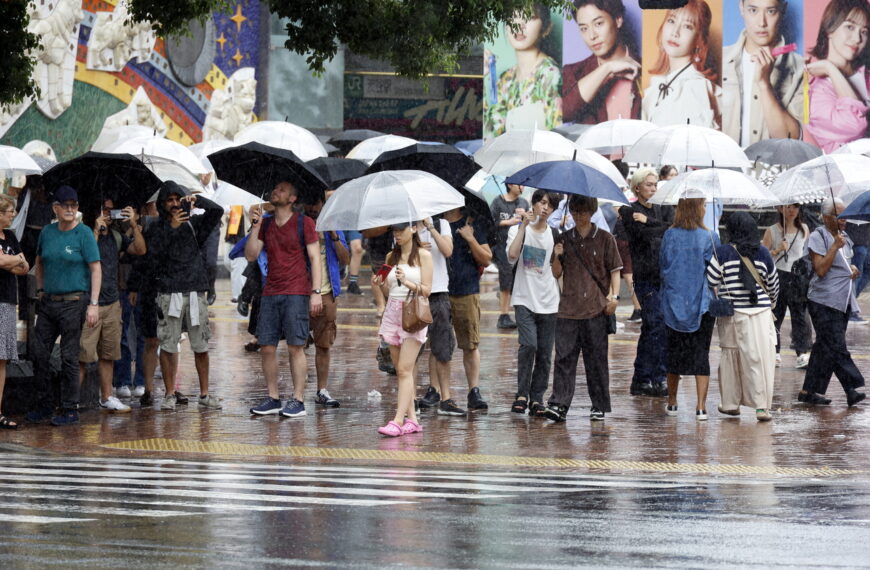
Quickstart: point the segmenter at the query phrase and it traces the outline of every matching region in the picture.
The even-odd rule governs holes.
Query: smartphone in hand
[[[393,270],[393,266],[384,263],[376,274],[379,277],[385,282],[389,274]]]

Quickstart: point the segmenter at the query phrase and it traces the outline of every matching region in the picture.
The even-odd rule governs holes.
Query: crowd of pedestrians
[[[630,291],[638,301],[641,324],[630,390],[632,396],[663,397],[663,413],[678,416],[677,394],[682,376],[695,376],[695,418],[706,421],[712,336],[718,327],[720,414],[738,417],[742,405],[754,410],[758,421],[770,421],[776,367],[781,362],[779,332],[787,308],[791,314],[792,346],[806,375],[798,400],[811,405],[831,404],[825,396],[832,374],[838,375],[850,407],[864,400],[864,381],[846,346],[845,327],[857,314],[855,248],[838,216],[844,206],[836,199],[822,204],[822,225],[811,232],[797,204],[780,207],[778,221],[760,234],[755,218],[741,211],[726,216],[724,240],[705,224],[705,198],[684,196],[674,208],[652,204],[660,175],[655,169],[639,169],[628,181],[635,201],[616,210],[592,197],[535,191],[526,202],[521,186],[510,185],[491,205],[497,238],[490,244],[486,225],[461,207],[432,218],[357,232],[319,232],[314,228],[324,201],[302,205],[297,189],[289,180],[276,185],[265,204],[250,208],[250,231],[234,247],[247,263],[245,289],[253,289],[252,328],[268,396],[250,410],[252,415],[305,416],[306,346],[315,345],[316,404],[330,409],[342,405],[328,393],[330,350],[337,337],[337,302],[342,292],[342,269],[350,267],[347,292],[359,294],[360,241],[368,239],[382,356],[396,371],[398,391],[394,416],[377,431],[392,438],[423,430],[417,410],[434,408],[439,415],[458,416],[489,407],[480,387],[481,337],[480,282],[484,269],[494,261],[499,271],[499,329],[517,329],[517,388],[510,411],[559,422],[566,421],[574,399],[581,355],[592,421],[602,421],[612,409],[608,352],[609,336],[617,331],[616,313],[626,262],[633,266]],[[198,406],[220,410],[222,401],[209,390],[209,303],[214,286],[204,253],[224,214],[223,208],[202,195],[191,195],[175,182],[164,182],[151,206],[116,210],[108,199],[99,212],[79,212],[76,189],[61,186],[50,203],[55,223],[46,223],[37,234],[33,256],[37,298],[33,348],[35,403],[25,420],[62,426],[79,422],[79,391],[88,365],[95,362],[100,380],[100,407],[107,412],[130,412],[122,397],[138,396],[142,406],[154,406],[153,384],[158,362],[165,389],[158,408],[171,411],[189,401],[175,386],[181,341],[189,342],[199,381]],[[11,226],[17,204],[0,197],[0,392],[7,361],[17,359],[15,305],[30,263]],[[431,318],[427,327],[409,329],[403,321],[410,298],[427,299]],[[288,346],[293,396],[282,402],[276,352],[282,339]],[[458,346],[468,387],[463,407],[451,388],[451,361]],[[51,385],[51,352],[60,338],[60,407],[57,411]],[[417,399],[419,356],[428,345],[428,385]],[[130,360],[122,361],[122,343],[136,357],[136,390],[129,391]],[[132,320],[139,338],[128,344],[124,338]],[[796,269],[803,264],[811,268],[808,286]],[[16,429],[16,423],[0,414],[0,428]],[[119,360],[128,379],[119,386]]]

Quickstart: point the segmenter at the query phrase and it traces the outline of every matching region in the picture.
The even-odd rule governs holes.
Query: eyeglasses
[[[79,204],[76,202],[70,202],[66,203],[63,203],[57,204],[61,209],[70,210],[70,211],[75,210],[78,208]]]
[[[2,210],[2,213],[17,213],[15,209],[13,208],[11,209]]]

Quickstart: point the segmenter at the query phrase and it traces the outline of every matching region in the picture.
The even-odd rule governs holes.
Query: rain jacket
[[[172,181],[167,181],[160,187],[157,203],[160,219],[148,227],[144,236],[149,250],[148,261],[148,272],[155,277],[157,293],[180,293],[207,291],[209,286],[206,268],[200,250],[212,231],[220,222],[224,212],[222,207],[200,195],[197,199],[195,207],[205,209],[205,214],[192,216],[189,221],[176,228],[170,226],[170,213],[164,209],[164,202],[172,194],[183,196],[189,194],[184,188]]]

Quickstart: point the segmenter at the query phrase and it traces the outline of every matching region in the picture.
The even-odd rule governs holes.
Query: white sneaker
[[[809,353],[803,353],[797,357],[796,366],[797,369],[806,369],[808,365],[810,357]]]
[[[115,389],[115,396],[118,398],[131,398],[131,391],[129,386],[124,385]]]
[[[127,413],[131,411],[131,407],[122,403],[116,396],[111,396],[104,401],[101,401],[100,406],[102,410],[107,411],[113,413]]]
[[[140,397],[144,394],[145,390],[144,386],[136,386],[132,393],[133,397]]]
[[[781,354],[777,353],[776,356],[775,361],[775,365],[776,367],[780,367],[782,362]]]

